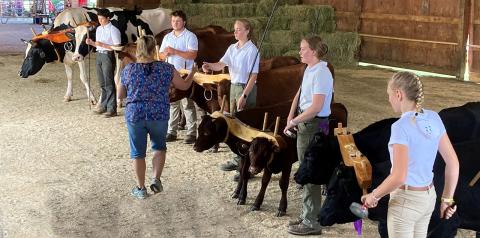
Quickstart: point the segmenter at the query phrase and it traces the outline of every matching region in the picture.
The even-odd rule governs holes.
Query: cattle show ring
[[[328,52],[323,59],[333,78],[334,91],[329,120],[330,132],[329,142],[340,144],[344,149],[335,152],[353,172],[355,190],[359,195],[368,193],[379,170],[390,170],[368,160],[389,152],[363,148],[387,143],[385,131],[399,115],[394,113],[388,100],[387,83],[395,72],[405,70],[416,73],[423,81],[425,98],[424,107],[439,112],[460,160],[460,176],[455,196],[460,211],[451,223],[437,220],[430,222],[441,226],[429,228],[429,237],[480,237],[480,103],[480,4],[480,0],[451,1],[447,0],[430,1],[410,0],[387,3],[377,0],[146,0],[142,1],[90,0],[61,1],[61,9],[47,0],[1,0],[0,49],[0,202],[0,238],[59,237],[296,237],[287,232],[288,223],[302,211],[302,185],[307,181],[328,184],[330,176],[316,174],[313,167],[326,171],[327,162],[310,161],[312,168],[299,165],[296,154],[296,139],[283,133],[292,101],[302,81],[306,65],[302,63],[299,54],[301,40],[307,35],[319,35],[328,46]],[[96,59],[99,53],[84,41],[96,33],[99,8],[108,8],[112,14],[111,21],[121,32],[121,46],[114,47],[116,64],[115,80],[118,84],[122,68],[135,60],[136,39],[143,35],[153,35],[157,42],[157,52],[165,35],[171,31],[170,13],[180,9],[188,15],[187,27],[198,37],[198,54],[194,64],[200,66],[205,62],[218,62],[230,45],[236,42],[233,31],[235,20],[242,18],[251,22],[260,61],[257,82],[256,107],[229,114],[230,79],[228,69],[209,74],[197,72],[188,90],[169,89],[169,99],[172,103],[188,97],[196,103],[198,132],[195,144],[184,144],[187,130],[178,130],[177,140],[167,143],[166,164],[161,178],[164,190],[156,195],[150,191],[146,199],[136,199],[129,193],[136,182],[130,157],[129,137],[125,117],[125,101],[118,100],[117,116],[105,118],[94,113],[100,100],[101,89],[97,81]],[[382,237],[382,213],[375,210],[364,221],[360,233],[353,221],[322,224],[322,234],[313,237]],[[241,168],[240,182],[231,181],[235,172],[221,171],[219,166],[232,159],[236,154],[248,159]],[[150,141],[147,150],[147,181],[152,171]],[[329,160],[318,144],[312,158]],[[11,13],[18,8],[24,9],[22,14]],[[181,69],[179,75],[185,76],[190,71]],[[325,189],[321,200],[329,199]],[[42,24],[47,15],[51,21]]]

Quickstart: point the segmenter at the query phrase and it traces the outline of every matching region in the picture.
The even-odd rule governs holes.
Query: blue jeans
[[[143,120],[136,122],[126,122],[128,130],[130,147],[130,155],[132,159],[143,159],[146,157],[147,137],[147,133],[150,137],[151,145],[152,150],[159,151],[166,151],[166,137],[168,125],[168,120],[147,121]]]

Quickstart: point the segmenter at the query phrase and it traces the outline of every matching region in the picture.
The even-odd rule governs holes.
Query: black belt
[[[98,53],[105,54],[113,54],[113,51],[97,51]]]
[[[231,85],[238,86],[244,86],[247,84],[241,83],[231,83]]]
[[[329,116],[316,116],[313,118],[322,119],[329,119]],[[304,113],[303,112],[305,111],[301,110],[299,107],[297,108],[298,114]]]

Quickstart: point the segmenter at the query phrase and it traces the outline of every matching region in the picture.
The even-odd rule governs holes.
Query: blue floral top
[[[126,87],[127,95],[125,113],[125,119],[129,122],[137,122],[143,120],[149,121],[158,120],[169,120],[169,88],[173,77],[174,67],[170,64],[158,61],[150,63],[129,63],[123,70],[121,76],[121,84]]]

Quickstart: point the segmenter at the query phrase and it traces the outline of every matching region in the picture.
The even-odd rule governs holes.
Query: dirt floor
[[[259,175],[250,184],[247,205],[239,206],[230,197],[235,185],[230,179],[234,172],[223,172],[218,169],[218,165],[228,160],[232,154],[224,145],[218,153],[195,153],[192,148],[178,141],[169,145],[166,166],[163,177],[165,191],[142,201],[135,200],[128,194],[135,182],[128,154],[129,148],[123,114],[115,118],[105,119],[93,114],[87,103],[85,92],[77,75],[74,81],[74,101],[67,103],[62,101],[66,84],[64,69],[62,64],[48,64],[38,74],[26,80],[20,80],[17,73],[22,61],[22,55],[0,55],[0,62],[0,172],[0,195],[0,237],[77,237],[208,237],[287,237],[286,225],[289,220],[295,217],[300,209],[301,194],[295,188],[293,179],[288,192],[289,205],[286,217],[278,218],[274,216],[279,200],[278,175],[274,177],[267,191],[262,210],[250,213],[249,209],[260,186]],[[380,119],[395,116],[389,107],[385,88],[387,79],[392,73],[388,71],[368,69],[338,69],[335,88],[336,99],[346,105],[349,111],[350,129],[356,131]],[[425,78],[426,107],[436,110],[446,107],[456,106],[480,99],[480,85],[439,78]],[[324,228],[324,237],[356,237],[351,223]],[[368,222],[363,237],[378,237],[374,222]],[[474,233],[463,230],[458,237],[471,237]],[[95,76],[92,63],[92,85],[96,86]]]
[[[236,184],[230,180],[234,173],[219,171],[218,165],[228,160],[232,155],[225,146],[221,146],[220,153],[198,153],[180,141],[169,144],[166,165],[162,179],[166,191],[142,201],[135,200],[128,194],[135,183],[129,155],[128,139],[122,111],[121,116],[107,119],[94,115],[87,102],[85,92],[78,77],[78,69],[75,70],[74,91],[74,101],[68,103],[62,102],[66,87],[65,72],[62,64],[48,64],[36,75],[26,80],[20,80],[17,74],[22,62],[22,54],[0,54],[0,170],[0,238],[7,237],[35,238],[40,237],[290,237],[286,231],[286,223],[297,216],[300,210],[301,194],[295,187],[292,179],[288,194],[289,205],[286,217],[276,218],[275,214],[280,197],[278,183],[279,175],[274,176],[268,189],[261,211],[250,213],[249,209],[260,187],[260,176],[255,177],[249,185],[249,193],[246,206],[236,206],[236,200],[229,198]],[[392,72],[383,70],[359,68],[355,69],[336,69],[335,99],[348,107],[350,127],[354,132],[378,120],[394,116],[387,101],[386,83]],[[426,107],[436,110],[480,100],[480,85],[439,78],[425,78]],[[325,227],[322,237],[356,237],[352,224]],[[362,237],[378,237],[375,223],[368,220]],[[473,237],[473,231],[460,231],[458,237]],[[92,60],[92,85],[97,89],[94,65]],[[0,28],[1,35],[7,32]],[[4,44],[4,49],[12,47]],[[148,176],[152,167],[148,166]]]

